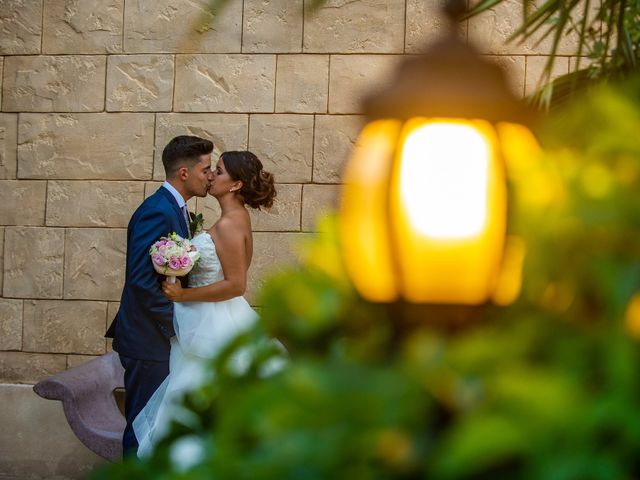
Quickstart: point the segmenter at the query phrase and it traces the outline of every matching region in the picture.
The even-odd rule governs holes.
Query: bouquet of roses
[[[162,237],[152,245],[149,251],[154,269],[160,274],[167,275],[169,283],[175,283],[176,277],[187,275],[200,257],[199,253],[189,240],[181,237],[174,232],[165,237]]]

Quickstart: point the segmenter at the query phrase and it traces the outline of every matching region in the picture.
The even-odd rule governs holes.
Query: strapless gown
[[[225,301],[215,302],[192,302],[176,303],[174,307],[174,327],[177,335],[171,339],[170,364],[169,375],[158,388],[149,401],[133,422],[134,431],[139,444],[138,457],[148,456],[161,438],[166,435],[171,419],[180,420],[180,416],[187,412],[181,412],[178,402],[184,393],[202,383],[211,374],[205,367],[207,361],[215,356],[227,342],[243,331],[252,327],[259,317],[243,297],[236,297]],[[192,242],[201,254],[200,260],[190,273],[189,280],[189,287],[198,287],[218,282],[224,278],[221,264],[216,252],[215,244],[208,232],[203,232],[193,237]],[[242,358],[236,358],[239,363],[243,362]]]

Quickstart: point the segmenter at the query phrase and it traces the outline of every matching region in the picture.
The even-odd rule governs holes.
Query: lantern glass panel
[[[491,123],[483,120],[429,118],[412,118],[404,124],[391,173],[389,195],[392,244],[398,247],[393,254],[396,259],[402,298],[415,303],[466,304],[481,304],[489,299],[495,287],[502,258],[506,228],[506,187],[503,163],[495,130]]]
[[[388,197],[389,175],[400,128],[402,122],[395,120],[379,120],[367,124],[361,132],[350,160],[345,170],[340,221],[343,256],[348,273],[361,295],[368,300],[376,302],[388,302],[396,300],[398,296],[397,281],[390,256],[391,248],[389,238]]]

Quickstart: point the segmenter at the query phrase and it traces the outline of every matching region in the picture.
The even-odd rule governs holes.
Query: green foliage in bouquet
[[[261,294],[262,325],[233,342],[211,366],[211,379],[183,399],[184,412],[151,458],[141,461],[131,459],[98,472],[94,479],[405,479],[414,478],[447,479],[473,478],[510,479],[613,479],[640,478],[640,304],[636,296],[640,274],[640,82],[617,88],[604,87],[547,122],[546,153],[515,165],[509,173],[512,190],[511,233],[523,238],[528,248],[520,300],[508,308],[482,307],[454,323],[442,322],[443,310],[396,305],[389,307],[366,304],[349,285],[341,263],[335,221],[327,219],[320,226],[321,234],[302,247],[299,264],[269,278]],[[268,338],[279,337],[289,351],[284,369],[265,374],[265,366],[282,354]],[[253,362],[245,369],[234,367],[233,353],[242,348],[253,350]]]

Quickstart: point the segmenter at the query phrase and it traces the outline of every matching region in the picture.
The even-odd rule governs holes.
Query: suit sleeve
[[[147,312],[149,318],[153,319],[165,337],[169,338],[175,335],[173,324],[173,304],[162,293],[159,276],[153,267],[149,255],[149,250],[152,244],[161,237],[167,235],[172,231],[170,219],[166,213],[156,209],[149,209],[141,214],[133,226],[129,240],[130,244],[129,248],[131,252],[130,279],[130,286],[136,298]]]

